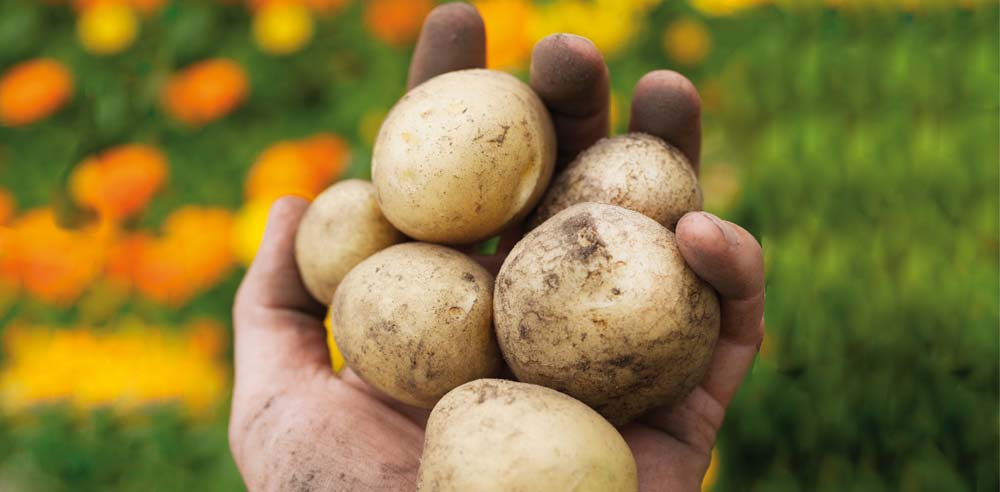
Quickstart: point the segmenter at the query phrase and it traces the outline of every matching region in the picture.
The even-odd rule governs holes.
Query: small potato
[[[295,255],[300,274],[307,289],[319,302],[328,306],[339,283],[355,265],[376,252],[407,239],[386,220],[379,209],[372,183],[360,180],[347,180],[336,183],[316,197],[304,215],[299,225],[295,241]]]
[[[470,258],[447,247],[423,243],[405,243],[385,249],[362,262],[345,277],[335,293],[331,307],[331,333],[346,362],[363,380],[397,400],[415,406],[430,408],[448,391],[468,381],[496,375],[501,364],[492,324],[492,276]]]
[[[628,446],[620,434],[598,414],[577,400],[548,388],[505,380],[481,379],[463,385],[449,392],[434,408],[427,423],[423,454],[418,474],[418,492],[634,492],[638,489],[636,464]]]
[[[531,219],[530,226],[534,227],[561,211],[577,203],[592,202],[616,205],[642,213],[672,230],[683,215],[689,211],[700,210],[702,206],[702,195],[693,169],[689,161],[679,150],[656,137],[641,133],[630,133],[614,137],[602,139],[581,154],[555,178]]]
[[[703,379],[720,330],[720,310],[716,292],[687,266],[676,244],[673,233],[642,214],[612,205],[584,203],[565,209],[526,235],[510,252],[497,277],[494,312],[497,336],[504,358],[520,381],[543,385],[564,392],[590,405],[615,425],[624,424],[650,408],[677,403]]]
[[[554,128],[547,110],[539,98],[527,85],[510,75],[496,71],[478,69],[452,72],[437,76],[413,89],[398,102],[386,117],[373,147],[372,174],[379,203],[388,220],[406,234],[421,241],[449,244],[471,243],[494,236],[509,225],[523,220],[541,198],[551,178],[556,152]]]

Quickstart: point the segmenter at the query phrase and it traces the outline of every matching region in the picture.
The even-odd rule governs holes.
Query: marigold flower
[[[265,201],[269,203],[280,196],[295,195],[310,199],[317,195],[342,173],[349,159],[349,147],[343,139],[331,134],[319,134],[299,141],[281,141],[264,150],[251,168],[247,177],[245,190],[248,199]]]
[[[247,7],[253,12],[258,12],[262,9],[274,5],[299,4],[308,7],[312,12],[323,15],[334,14],[338,12],[348,4],[350,0],[246,0]],[[240,0],[225,0],[225,3],[234,3]]]
[[[13,217],[16,211],[16,202],[13,196],[7,190],[0,188],[0,225],[7,224]]]
[[[482,15],[486,31],[487,57],[487,66],[498,70],[522,68],[530,55],[533,44],[529,28],[533,12],[532,4],[525,0],[482,0],[474,3]]]
[[[11,325],[4,334],[5,363],[0,373],[0,401],[7,410],[22,410],[36,404],[65,401],[81,409],[110,405],[127,410],[143,405],[172,402],[179,402],[196,416],[206,414],[227,392],[228,376],[220,355],[225,329],[218,321],[204,319],[196,321],[182,331],[151,326],[140,321],[128,319],[109,330],[82,326],[70,329],[20,324]]]
[[[706,58],[711,49],[711,37],[706,27],[701,21],[691,18],[678,20],[668,25],[663,34],[662,45],[665,52],[670,58],[682,64],[693,65],[700,63]]]
[[[235,257],[245,265],[251,265],[264,234],[271,204],[270,200],[255,199],[244,203],[241,209],[237,212],[233,227],[233,240]]]
[[[434,6],[430,0],[371,0],[366,3],[364,14],[364,22],[369,31],[377,38],[388,44],[396,46],[404,46],[413,42],[419,33],[424,19]]]
[[[81,12],[93,7],[101,5],[116,4],[129,6],[136,11],[144,15],[152,14],[157,12],[163,7],[167,0],[73,0],[73,4],[76,10]]]
[[[54,304],[67,305],[73,302],[99,274],[103,268],[108,246],[114,235],[114,229],[107,223],[99,223],[80,230],[68,230],[59,226],[51,209],[43,208],[29,211],[14,221],[5,238],[4,262],[28,292],[37,298]]]
[[[731,15],[747,9],[768,3],[771,0],[689,0],[694,8],[704,14],[712,16],[720,16]]]
[[[77,35],[85,50],[93,54],[102,55],[116,54],[128,48],[133,42],[139,30],[139,24],[131,7],[122,3],[99,3],[85,9],[77,19]]]
[[[249,91],[248,79],[242,67],[234,61],[222,58],[205,60],[194,64],[172,76],[166,85],[163,95],[164,108],[173,117],[189,125],[198,126],[227,115],[243,102]]]
[[[165,155],[155,147],[139,144],[129,144],[111,148],[96,157],[88,158],[75,168],[70,178],[70,190],[74,198],[79,204],[97,211],[102,215],[114,220],[119,220],[130,216],[143,209],[159,189],[163,186],[168,174],[168,165]]]
[[[50,59],[41,58],[23,62],[9,69],[0,79],[0,123],[6,126],[16,126],[30,124],[53,114],[69,100],[73,91],[73,81],[69,70],[60,62]]]
[[[303,5],[296,3],[272,3],[261,9],[258,13],[254,15],[252,28],[255,41],[262,51],[270,54],[281,55],[293,53],[302,49],[310,40],[313,34],[313,21],[309,10]]]
[[[132,271],[132,277],[136,289],[145,296],[161,303],[176,306],[186,303],[195,295],[215,285],[223,279],[233,265],[233,248],[231,236],[233,217],[229,211],[223,209],[186,206],[173,212],[164,223],[162,236],[149,240],[137,239],[133,245],[138,251],[138,259]]]

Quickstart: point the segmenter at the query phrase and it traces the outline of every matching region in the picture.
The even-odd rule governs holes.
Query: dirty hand
[[[428,411],[396,403],[363,382],[349,368],[338,374],[331,372],[323,325],[324,308],[315,302],[303,286],[294,260],[294,235],[308,202],[288,197],[273,204],[262,245],[239,290],[234,306],[235,342],[235,383],[229,432],[231,452],[250,491],[316,490],[387,491],[414,490]],[[711,366],[701,385],[676,408],[655,410],[621,430],[637,461],[641,491],[698,491],[726,409],[752,363],[763,336],[764,281],[761,249],[755,238],[741,227],[702,212],[688,213],[677,225],[677,238],[684,257],[695,272],[715,287],[721,297],[722,329]],[[598,50],[586,39],[570,35],[552,35],[535,45],[531,67],[531,84],[549,108],[557,131],[561,164],[608,133],[609,95],[608,71]],[[654,71],[639,79],[632,102],[630,130],[654,134],[679,147],[697,168],[701,138],[699,96],[691,83],[676,72]],[[409,87],[443,72],[485,66],[484,24],[475,9],[465,4],[445,4],[435,9],[426,20],[409,72]],[[479,258],[494,273],[517,235],[506,235],[496,256]]]

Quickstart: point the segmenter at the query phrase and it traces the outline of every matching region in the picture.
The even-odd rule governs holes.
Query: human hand
[[[308,204],[302,199],[284,198],[273,205],[263,243],[239,290],[234,306],[235,342],[235,384],[229,432],[232,453],[249,490],[414,490],[428,411],[397,403],[363,382],[349,368],[336,375],[330,369],[322,319],[325,311],[305,290],[295,264],[293,243],[297,226]],[[682,218],[676,229],[680,250],[693,270],[719,291],[722,310],[722,330],[708,374],[700,386],[676,408],[655,410],[621,430],[636,459],[641,490],[697,490],[709,463],[711,451],[726,408],[751,365],[763,336],[763,263],[759,243],[743,228],[697,211]],[[608,133],[609,86],[607,69],[597,49],[586,39],[570,35],[554,35],[541,40],[532,52],[531,85],[550,109],[557,132],[561,165]],[[658,71],[645,75],[636,86],[629,130],[654,134],[677,146],[697,168],[701,139],[699,98],[692,84],[675,72]],[[410,67],[409,87],[441,73],[486,65],[483,24],[474,8],[463,4],[446,4],[435,9],[426,21]],[[508,250],[520,237],[519,231],[504,234],[498,254],[478,259],[495,273]]]

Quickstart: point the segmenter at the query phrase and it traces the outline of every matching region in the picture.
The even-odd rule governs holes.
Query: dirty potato
[[[673,233],[642,214],[612,205],[584,203],[563,210],[525,236],[511,251],[497,277],[494,308],[497,337],[504,357],[519,380],[560,390],[590,405],[616,425],[621,425],[653,407],[673,404],[688,394],[702,380],[719,334],[720,314],[717,293],[688,268],[675,242]]]
[[[346,362],[363,380],[397,400],[415,406],[430,408],[448,391],[468,381],[495,375],[499,370],[500,358],[492,325],[492,276],[470,258],[447,247],[423,243],[404,243],[386,249],[363,261],[344,278],[333,297],[330,322],[332,335]]]
[[[672,230],[683,215],[689,211],[700,210],[702,206],[702,195],[693,169],[689,161],[679,150],[654,136],[642,133],[631,133],[601,140],[582,153],[554,179],[531,220],[531,227],[537,226],[557,213],[577,203],[592,202],[616,205],[642,213]]]
[[[305,213],[299,225],[295,241],[295,254],[301,277],[308,291],[322,304],[328,305],[339,283],[355,265],[371,255],[387,247],[405,240],[404,236],[385,219],[377,205],[373,184],[360,180],[346,180],[335,184],[317,196]]]
[[[636,464],[629,448],[619,433],[599,415],[577,400],[548,388],[505,380],[483,379],[462,385],[450,392],[434,407],[427,424],[423,455],[418,475],[418,490],[424,492],[570,492],[634,492],[638,489]]]
[[[447,244],[472,243],[495,235],[509,225],[524,219],[541,197],[551,178],[556,152],[554,129],[546,108],[530,87],[510,75],[496,71],[478,69],[453,72],[440,75],[413,89],[398,102],[386,117],[375,142],[372,161],[372,177],[383,213],[400,230],[417,240]]]

